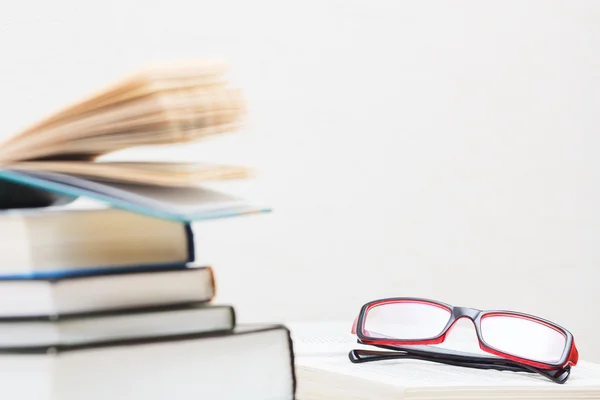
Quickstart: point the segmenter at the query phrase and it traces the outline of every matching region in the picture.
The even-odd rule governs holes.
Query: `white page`
[[[296,357],[334,355],[346,355],[350,350],[361,347],[356,340],[356,336],[350,333],[352,324],[337,323],[285,323],[291,332],[291,336],[294,343],[294,349]]]
[[[365,389],[381,388],[382,399],[385,392],[395,394],[393,398],[441,398],[448,399],[487,398],[490,392],[494,392],[494,398],[569,399],[583,398],[592,399],[600,399],[600,365],[581,361],[574,367],[567,383],[560,385],[536,374],[466,368],[410,359],[381,361],[369,363],[353,364],[348,357],[348,352],[353,349],[374,347],[357,345],[355,336],[350,333],[352,323],[336,322],[328,323],[288,323],[294,343],[297,371],[301,392],[311,399],[308,388],[315,390],[319,393],[323,390],[331,390],[342,398]],[[446,343],[444,347],[471,351],[473,344],[464,344],[477,338],[467,339],[469,329],[463,329],[452,343]],[[368,398],[357,394],[357,398]],[[332,398],[337,398],[332,392]],[[565,397],[566,390],[569,394]]]

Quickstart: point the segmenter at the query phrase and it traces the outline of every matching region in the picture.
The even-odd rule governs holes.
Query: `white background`
[[[582,358],[600,361],[600,343],[593,341],[600,326],[598,275],[600,220],[598,187],[600,135],[600,1],[461,1],[447,2],[386,0],[222,1],[56,1],[7,1],[0,6],[0,84],[1,134],[10,135],[26,125],[149,62],[219,56],[231,65],[231,84],[243,88],[250,108],[246,127],[237,134],[186,147],[127,151],[126,156],[235,162],[255,166],[260,176],[238,188],[240,192],[267,201],[274,209],[273,214],[196,224],[199,261],[213,264],[217,273],[218,301],[235,304],[240,321],[345,320],[350,323],[363,302],[386,296],[426,296],[463,306],[513,309],[540,315],[564,325],[575,334]]]

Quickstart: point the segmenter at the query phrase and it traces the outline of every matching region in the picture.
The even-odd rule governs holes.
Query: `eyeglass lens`
[[[484,315],[481,320],[481,332],[483,340],[490,346],[502,352],[535,361],[550,363],[559,361],[566,347],[566,336],[558,330],[539,321],[534,320],[514,315],[493,315]]]

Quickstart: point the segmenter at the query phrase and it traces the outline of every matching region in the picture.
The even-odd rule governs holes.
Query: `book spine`
[[[194,234],[192,226],[190,222],[186,222],[185,224],[184,222],[184,227],[186,235],[187,245],[187,251],[188,255],[187,258],[189,263],[193,263],[196,259],[196,255],[194,238]]]

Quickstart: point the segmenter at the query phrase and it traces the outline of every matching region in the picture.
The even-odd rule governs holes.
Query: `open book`
[[[209,61],[147,67],[64,108],[0,143],[0,179],[4,181],[0,186],[0,208],[37,207],[64,203],[81,196],[106,201],[113,206],[172,219],[191,220],[265,211],[259,207],[248,205],[239,199],[224,197],[200,187],[204,183],[250,177],[250,170],[241,166],[205,163],[157,162],[122,162],[100,161],[99,157],[115,151],[138,146],[156,146],[196,141],[219,134],[236,131],[240,127],[245,110],[244,102],[240,89],[230,88],[224,76],[226,69],[225,64]]]
[[[529,399],[550,400],[600,399],[600,365],[580,360],[566,383],[559,385],[536,374],[490,370],[483,370],[453,366],[417,360],[393,360],[355,364],[349,361],[348,352],[353,349],[370,347],[356,344],[356,337],[349,333],[350,327],[348,323],[287,323],[293,337],[299,400],[359,399],[398,400],[410,399],[429,400],[439,399],[468,400],[500,399],[523,400]],[[460,332],[448,347],[459,349],[471,349],[471,343],[461,343],[466,337]]]

